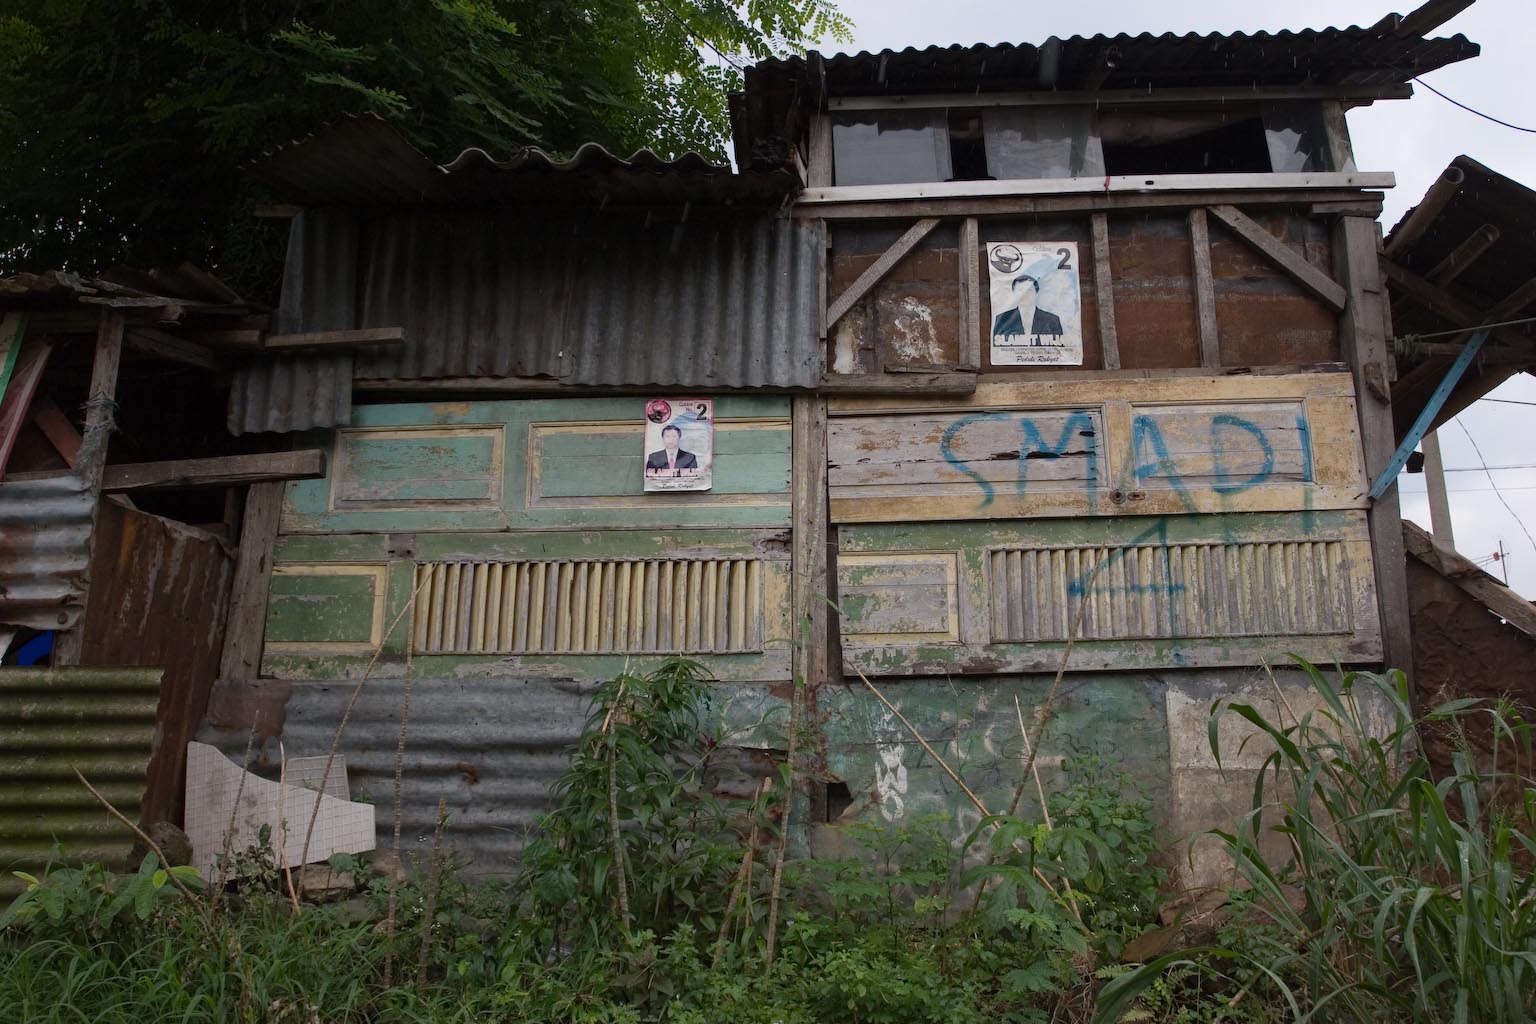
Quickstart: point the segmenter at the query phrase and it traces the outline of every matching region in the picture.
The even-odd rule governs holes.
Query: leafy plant
[[[1528,867],[1536,850],[1536,787],[1510,766],[1511,753],[1529,759],[1532,728],[1508,707],[1460,699],[1430,711],[1424,723],[1455,721],[1467,731],[1480,719],[1489,737],[1487,764],[1459,753],[1451,776],[1436,782],[1420,749],[1403,673],[1346,673],[1333,683],[1318,668],[1297,659],[1319,701],[1317,708],[1278,722],[1248,704],[1234,704],[1211,718],[1211,745],[1220,757],[1220,732],[1227,713],[1248,722],[1275,746],[1255,787],[1253,809],[1233,831],[1218,832],[1247,891],[1241,913],[1243,942],[1166,956],[1106,985],[1098,1020],[1112,1022],[1172,966],[1191,961],[1202,974],[1231,980],[1236,991],[1287,1019],[1523,1022],[1536,1014],[1536,884]],[[1281,806],[1271,830],[1285,839],[1291,858],[1275,864],[1259,849],[1270,802]],[[1483,793],[1517,790],[1522,797],[1490,809]]]

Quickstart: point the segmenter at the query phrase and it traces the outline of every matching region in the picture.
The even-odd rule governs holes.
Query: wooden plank
[[[276,542],[285,486],[282,482],[254,483],[248,490],[242,524],[219,674],[221,679],[234,682],[258,678],[274,547]]]
[[[158,328],[138,325],[128,328],[125,341],[130,349],[145,355],[212,371],[220,370],[223,365],[215,354],[205,347]]]
[[[366,345],[404,343],[406,336],[404,327],[386,327],[349,330],[341,330],[267,335],[262,346],[267,350],[346,349]]]
[[[872,374],[827,374],[823,376],[819,392],[828,395],[968,395],[976,391],[978,378],[976,373],[963,371],[890,373]]]
[[[1220,367],[1220,352],[1214,286],[1206,212],[1204,208],[1196,208],[1189,211],[1188,218],[1201,362],[1203,367]]]
[[[1487,251],[1500,237],[1500,230],[1492,224],[1484,224],[1433,267],[1426,276],[1429,281],[1436,284],[1446,284],[1458,277],[1477,259]]]
[[[1356,167],[1352,144],[1346,118],[1345,104],[1337,100],[1325,100],[1320,104],[1325,138],[1334,169],[1342,171],[1354,171]]]
[[[32,422],[44,435],[68,467],[73,469],[77,462],[81,443],[81,436],[56,403],[48,397],[34,401],[32,408]]]
[[[960,342],[958,348],[960,369],[981,369],[980,283],[979,262],[980,257],[979,226],[977,218],[968,216],[960,224],[959,262],[960,314],[959,320]]]
[[[52,342],[47,339],[38,339],[26,343],[19,355],[0,405],[0,475],[4,475],[9,456],[22,426],[27,422],[34,395],[52,352]]]
[[[1431,312],[1449,321],[1468,326],[1483,322],[1485,313],[1472,302],[1454,293],[1446,287],[1431,282],[1388,257],[1384,256],[1379,260],[1381,272],[1396,289],[1412,300]]]
[[[841,201],[792,206],[790,212],[794,217],[836,220],[859,219],[906,219],[922,217],[1013,216],[1064,214],[1098,211],[1121,212],[1186,208],[1232,202],[1235,197],[1231,191],[1211,190],[1106,193],[1102,191],[1076,194],[1020,195],[996,197],[939,197],[871,201],[863,200]],[[1305,209],[1317,204],[1344,204],[1364,216],[1380,211],[1384,194],[1348,189],[1292,190],[1276,189],[1245,191],[1239,196],[1244,207],[1281,206]]]
[[[809,154],[806,184],[811,187],[826,187],[832,184],[833,169],[832,152],[832,126],[831,119],[823,113],[813,117],[809,137]]]
[[[1346,302],[1346,293],[1339,283],[1317,269],[1259,224],[1231,205],[1216,205],[1210,211],[1241,239],[1266,256],[1304,288],[1337,312],[1343,312]]]
[[[812,688],[828,682],[830,610],[825,599],[834,593],[828,573],[827,457],[827,417],[825,400],[817,396],[798,396],[792,400],[794,496],[792,510],[791,583],[792,616],[799,644],[793,655],[794,674]]]
[[[1395,176],[1389,172],[1353,172],[1243,173],[1091,176],[1067,178],[933,182],[808,188],[796,199],[797,206],[839,202],[1052,195],[1050,194],[1241,191],[1356,189],[1385,189],[1395,187]]]
[[[1120,360],[1113,294],[1113,278],[1106,213],[1097,210],[1091,216],[1092,245],[1099,330],[1104,370],[1116,370],[1120,368]]]
[[[826,313],[825,326],[827,331],[872,288],[909,252],[939,224],[938,218],[922,218],[911,227],[872,265],[863,272],[832,304]]]
[[[1235,99],[1232,90],[1224,87],[1193,87],[1189,88],[1153,88],[1142,90],[1120,90],[973,92],[946,94],[907,94],[830,97],[827,102],[828,111],[856,110],[928,109],[1079,105],[1164,104],[1191,103],[1195,104],[1230,103]],[[1369,102],[1381,99],[1406,99],[1412,96],[1412,85],[1387,83],[1368,86],[1282,86],[1245,89],[1242,94],[1243,101],[1260,102],[1271,100],[1343,100]]]
[[[216,349],[256,350],[263,347],[262,340],[265,332],[257,328],[246,328],[242,329],[202,330],[187,332],[188,337]]]
[[[107,467],[102,486],[107,491],[202,488],[298,479],[315,479],[325,476],[325,453],[318,448],[297,451],[117,465]]]
[[[1404,220],[1393,230],[1391,239],[1386,243],[1384,251],[1387,257],[1394,258],[1406,251],[1422,236],[1437,219],[1445,207],[1458,192],[1465,178],[1465,172],[1453,165],[1444,170]]]
[[[828,400],[830,415],[869,415],[890,412],[974,410],[1056,406],[1070,408],[1116,401],[1197,403],[1294,398],[1333,397],[1353,399],[1355,391],[1350,375],[1335,364],[1330,373],[1222,374],[1193,370],[1182,374],[1167,370],[1085,371],[1071,374],[987,374],[968,396],[942,396],[929,391],[875,396],[840,396]]]
[[[1333,243],[1335,273],[1347,292],[1347,305],[1340,319],[1340,346],[1352,369],[1359,399],[1357,405],[1366,480],[1374,480],[1392,458],[1396,444],[1391,404],[1370,397],[1368,383],[1372,369],[1384,379],[1395,362],[1388,333],[1385,286],[1381,279],[1376,222],[1360,217],[1341,217],[1335,228]],[[1395,484],[1380,498],[1372,502],[1368,514],[1385,666],[1412,674],[1411,622],[1398,490]]]
[[[1424,36],[1438,28],[1472,5],[1475,0],[1428,0],[1405,16],[1388,15],[1380,25],[1385,26],[1389,19],[1399,19],[1392,30],[1395,35],[1405,38],[1417,36]]]
[[[1505,620],[1529,636],[1536,637],[1536,607],[1465,558],[1451,550],[1437,546],[1431,536],[1415,524],[1406,520],[1402,523],[1404,543],[1407,553],[1441,575]]]
[[[115,396],[125,330],[124,315],[117,309],[106,309],[101,311],[91,377],[86,404],[86,415],[76,470],[86,483],[88,490],[96,494],[100,489],[110,435],[115,427]]]

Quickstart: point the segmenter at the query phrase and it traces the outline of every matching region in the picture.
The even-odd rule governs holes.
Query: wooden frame
[[[1326,100],[1365,104],[1379,100],[1412,98],[1413,85],[1404,83],[1373,86],[1303,86],[1242,89],[1207,87],[1136,90],[1052,91],[882,95],[833,97],[827,99],[827,109],[832,112],[841,111],[1039,106],[1146,104],[1247,104],[1281,100]]]
[[[806,189],[796,200],[796,206],[813,207],[821,204],[915,199],[940,199],[1089,194],[1112,194],[1158,192],[1222,192],[1385,189],[1395,187],[1395,175],[1389,172],[1307,172],[1303,173],[1262,173],[1127,175],[1046,179],[1019,179],[838,186]]]

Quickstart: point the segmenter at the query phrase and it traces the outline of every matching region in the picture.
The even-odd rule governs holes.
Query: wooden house
[[[1370,497],[1395,448],[1392,332],[1376,220],[1391,173],[1356,167],[1344,113],[1356,106],[1411,96],[1411,78],[1478,52],[1465,38],[1427,38],[1443,18],[1423,13],[1364,27],[1274,34],[1094,37],[764,61],[732,103],[736,168],[586,147],[564,162],[530,149],[503,161],[475,149],[439,166],[374,118],[341,121],[271,156],[257,168],[292,225],[281,301],[262,347],[234,367],[226,423],[232,435],[325,455],[323,476],[253,486],[246,502],[223,657],[200,733],[236,754],[254,738],[257,764],[327,750],[342,715],[353,790],[391,793],[405,705],[404,802],[408,844],[430,833],[440,798],[453,816],[448,839],[486,871],[511,863],[581,725],[592,681],[678,653],[708,668],[733,757],[720,785],[749,791],[784,756],[784,708],[803,679],[813,741],[796,841],[835,852],[847,822],[933,819],[958,842],[981,815],[913,737],[920,732],[992,809],[1004,809],[1022,768],[1021,720],[1040,727],[1041,769],[1129,770],[1178,839],[1244,811],[1261,756],[1234,746],[1218,769],[1204,726],[1214,701],[1307,701],[1288,653],[1328,665],[1411,667],[1405,556],[1395,489]],[[647,490],[647,414],[654,399],[709,419],[710,489]],[[1188,881],[1210,881],[1221,868],[1198,854],[1180,867]]]

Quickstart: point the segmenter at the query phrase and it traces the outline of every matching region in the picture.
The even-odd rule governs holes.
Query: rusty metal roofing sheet
[[[279,317],[280,331],[399,326],[407,331],[404,345],[363,348],[354,355],[291,357],[255,362],[235,374],[228,421],[232,432],[289,431],[348,422],[351,379],[437,379],[459,377],[539,377],[585,386],[671,386],[701,388],[815,387],[822,367],[818,327],[820,236],[810,223],[772,215],[700,216],[676,223],[590,214],[579,218],[439,210],[410,210],[372,217],[350,212],[305,213],[295,224]]]
[[[72,473],[38,480],[0,482],[0,623],[43,629],[69,628],[76,623],[83,607],[94,501],[83,481]]]
[[[568,160],[528,146],[501,160],[476,147],[467,148],[448,164],[439,166],[412,145],[393,127],[373,114],[364,114],[339,120],[264,156],[252,169],[281,200],[315,206],[515,205],[545,202],[635,204],[686,202],[711,205],[773,205],[798,186],[794,176],[784,171],[739,174],[692,151],[670,160],[645,149],[623,158],[592,142],[581,146]]]
[[[568,751],[580,735],[593,689],[592,685],[540,678],[425,679],[413,680],[402,777],[402,851],[422,858],[430,848],[439,798],[445,802],[450,817],[446,846],[472,862],[480,874],[508,870],[522,848],[525,834],[550,806],[550,790],[568,763]],[[392,843],[395,762],[406,683],[399,679],[370,679],[353,710],[340,747],[348,766],[352,797],[367,796],[378,805],[379,845]],[[286,756],[327,755],[354,682],[292,683],[280,737]],[[249,731],[203,729],[198,739],[215,744],[238,762],[243,758]],[[277,768],[277,736],[263,744],[251,769],[272,772]]]
[[[7,755],[0,759],[0,896],[18,887],[11,870],[36,871],[48,862],[56,839],[68,862],[98,862],[118,870],[124,867],[134,840],[132,832],[112,818],[79,783],[74,774],[75,768],[114,805],[131,819],[135,818],[145,790],[146,770],[155,738],[160,672],[158,668],[0,668],[0,747]]]

